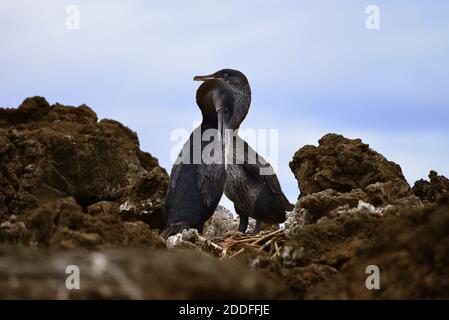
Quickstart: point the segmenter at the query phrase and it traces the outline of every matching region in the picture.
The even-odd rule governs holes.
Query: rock
[[[236,217],[226,208],[220,205],[219,205],[214,213],[210,219],[205,223],[203,231],[203,236],[209,239],[214,240],[224,239],[228,234],[238,231],[239,221],[240,223],[240,217],[236,216]],[[262,223],[260,231],[264,231],[276,229],[279,227],[276,225]],[[247,233],[253,232],[255,225],[255,221],[253,218],[249,218]]]
[[[437,204],[423,208],[409,209],[404,209],[398,217],[391,217],[379,227],[374,238],[366,246],[362,247],[356,257],[343,267],[340,274],[332,281],[322,283],[308,294],[306,298],[317,299],[444,299],[449,298],[449,196],[440,199]],[[370,265],[378,266],[380,271],[380,290],[368,290],[365,285],[367,276],[366,269]]]
[[[408,197],[414,195],[408,183],[398,178],[385,182],[377,182],[366,187],[365,190],[369,200],[367,201],[375,206],[380,206],[393,205],[397,203],[400,199]]]
[[[35,243],[48,246],[52,248],[73,248],[82,247],[88,249],[96,249],[119,246],[165,248],[164,241],[150,229],[148,225],[141,221],[131,222],[123,222],[119,215],[91,215],[84,213],[79,205],[74,198],[63,198],[41,206],[21,216],[24,226],[16,237],[16,242],[26,245]],[[2,235],[1,242],[6,242]]]
[[[386,182],[398,179],[406,182],[401,169],[397,164],[386,159],[380,154],[371,149],[359,139],[348,139],[340,135],[334,134],[327,134],[319,140],[319,147],[309,145],[302,148],[295,153],[293,159],[290,163],[290,167],[298,181],[298,185],[301,191],[301,195],[305,195],[330,189],[345,193],[358,188],[363,189],[372,184],[379,182]]]
[[[289,284],[291,288],[293,288],[301,299],[310,289],[323,282],[335,278],[338,273],[338,270],[330,266],[322,264],[317,264],[313,263],[306,266],[299,267],[295,267],[290,269],[282,269],[282,280]]]
[[[216,257],[221,257],[223,252],[222,248],[211,241],[200,235],[196,229],[191,229],[187,230],[184,230],[180,233],[169,237],[167,240],[167,248],[188,249],[192,249],[209,254]]]
[[[418,197],[414,196],[411,189],[407,183],[399,179],[395,179],[384,183],[376,183],[368,186],[363,190],[358,188],[346,193],[342,193],[329,189],[307,195],[301,197],[298,203],[299,207],[308,210],[303,215],[304,223],[313,223],[325,216],[330,217],[335,215],[335,211],[347,210],[353,208],[357,208],[361,202],[373,207],[373,209],[381,212],[383,208],[394,206],[401,207],[418,207],[423,205]]]
[[[118,203],[109,201],[101,201],[87,207],[87,213],[93,216],[98,215],[103,215],[105,216],[113,214],[113,215],[118,213],[119,211],[119,207]]]
[[[438,174],[437,172],[432,170],[429,174],[430,181],[422,180],[416,181],[413,187],[414,194],[424,201],[429,202],[434,202],[443,196],[449,194],[449,179],[443,176]]]
[[[403,175],[400,167],[396,164],[387,160],[381,155],[371,149],[359,139],[351,140],[335,134],[328,134],[319,140],[319,146],[305,146],[296,152],[290,166],[298,181],[301,191],[298,207],[308,210],[302,214],[302,218],[305,223],[314,223],[322,217],[329,217],[335,215],[335,210],[357,208],[360,200],[377,208],[384,208],[388,206],[407,206],[414,207],[422,205],[420,199],[416,197]]]
[[[371,207],[367,207],[362,203],[359,208],[349,210],[331,219],[324,217],[316,223],[304,225],[303,227],[289,230],[289,238],[283,247],[280,258],[275,259],[274,263],[279,262],[280,267],[276,272],[281,280],[285,282],[300,298],[320,283],[324,281],[331,281],[338,273],[341,268],[356,255],[359,249],[371,241],[376,234],[379,227],[383,222],[383,218],[378,214],[371,212]]]
[[[310,223],[311,219],[306,209],[301,208],[297,205],[296,205],[293,210],[287,213],[286,216],[286,220],[284,224],[285,233],[288,238],[290,238],[295,234],[301,229],[303,228],[305,224]]]
[[[205,224],[203,230],[203,236],[209,239],[220,238],[224,238],[225,234],[231,231],[236,231],[237,227],[235,221],[235,219],[231,211],[220,205],[219,205],[212,216]]]
[[[368,197],[364,191],[360,189],[355,189],[347,193],[341,193],[337,191],[329,189],[328,189],[301,197],[299,201],[299,207],[306,209],[309,215],[305,222],[308,223],[312,223],[324,216],[328,216],[332,210],[333,210],[346,205],[350,208],[356,207],[360,200],[368,201]]]
[[[113,202],[119,205],[128,202],[134,205],[133,210],[128,210],[122,217],[127,220],[143,220],[156,229],[160,227],[162,207],[167,185],[168,175],[158,164],[157,159],[139,149],[139,143],[136,134],[118,122],[111,120],[98,120],[96,115],[88,106],[71,107],[58,104],[50,106],[43,97],[27,98],[17,109],[0,109],[0,222],[5,221],[13,214],[20,216],[25,212],[61,198],[72,196],[83,209],[103,201]]]
[[[266,277],[261,271],[250,271],[244,263],[236,260],[219,260],[206,255],[190,251],[170,251],[166,252],[144,249],[134,249],[126,248],[88,253],[76,250],[65,251],[18,250],[14,248],[0,248],[2,259],[0,266],[0,298],[5,299],[281,299],[292,298],[292,296],[283,284]],[[79,290],[68,290],[65,285],[67,276],[66,269],[69,264],[79,266],[81,278]]]
[[[0,224],[0,241],[4,243],[15,244],[21,244],[23,239],[26,243],[32,243],[32,232],[30,232],[22,221],[17,221],[17,217],[15,215],[11,215],[8,221],[6,221]]]
[[[381,217],[364,212],[357,211],[342,215],[333,219],[322,219],[317,223],[304,226],[300,231],[289,240],[284,248],[283,257],[284,265],[303,266],[313,263],[319,263],[329,265],[337,268],[354,255],[355,251],[363,242],[372,238],[377,228],[383,222]]]

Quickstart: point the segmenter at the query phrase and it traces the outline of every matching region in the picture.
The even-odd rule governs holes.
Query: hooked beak
[[[213,75],[197,76],[196,76],[192,79],[195,81],[205,81],[210,80],[219,79],[219,77],[217,77],[212,74]]]

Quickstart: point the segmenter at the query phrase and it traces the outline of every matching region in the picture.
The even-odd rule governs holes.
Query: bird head
[[[231,69],[222,69],[212,74],[203,76],[195,76],[192,80],[196,81],[220,80],[232,86],[238,86],[247,85],[249,84],[247,79],[245,75],[241,72],[237,70]]]

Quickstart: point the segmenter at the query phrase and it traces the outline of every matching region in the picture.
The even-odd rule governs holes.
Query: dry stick
[[[198,239],[204,243],[206,243],[206,245],[211,245],[214,249],[219,250],[221,254],[223,253],[223,249],[222,247],[207,239],[201,236],[198,236]]]
[[[269,245],[272,241],[272,239],[271,239],[268,241],[263,245],[258,248],[259,251],[261,251]]]
[[[238,243],[250,242],[255,240],[253,236],[252,238],[246,238],[238,240],[232,240]]]
[[[283,229],[279,229],[266,235],[262,237],[256,241],[251,244],[256,244],[274,235],[283,231]]]
[[[230,258],[232,258],[243,252],[243,251],[246,249],[242,248],[241,249],[229,257]]]
[[[275,252],[273,256],[273,257],[277,256],[280,250],[280,248],[277,243],[277,240],[275,243]]]

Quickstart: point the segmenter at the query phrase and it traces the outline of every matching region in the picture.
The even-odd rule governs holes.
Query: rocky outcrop
[[[375,207],[381,208],[404,207],[419,207],[422,205],[421,201],[418,197],[414,196],[408,184],[400,179],[396,179],[388,182],[379,182],[369,185],[363,190],[359,188],[351,190],[351,192],[344,193],[329,189],[304,196],[300,198],[298,203],[300,208],[306,209],[304,220],[305,223],[312,223],[325,216],[333,216],[339,211],[357,207],[361,201],[369,204]]]
[[[89,249],[102,249],[113,246],[123,246],[165,248],[165,242],[151,230],[147,224],[141,221],[123,221],[117,213],[109,212],[105,214],[86,214],[73,198],[63,198],[43,205],[28,211],[20,216],[21,221],[14,215],[0,225],[0,242],[5,243],[27,245],[38,244],[48,246],[52,248],[60,248],[71,249],[81,247]]]
[[[304,222],[309,223],[315,222],[322,217],[332,215],[334,211],[344,208],[356,208],[360,200],[376,207],[399,206],[421,206],[421,201],[415,195],[403,176],[401,168],[393,162],[387,160],[382,155],[371,149],[359,139],[348,139],[340,135],[329,134],[319,139],[319,146],[305,146],[296,152],[290,166],[298,182],[301,192],[298,208],[306,209]]]
[[[285,244],[281,255],[277,260],[276,272],[300,297],[325,298],[348,297],[336,294],[339,288],[334,279],[339,278],[344,271],[358,259],[361,250],[376,243],[381,236],[384,243],[392,241],[390,235],[381,232],[385,225],[395,225],[397,218],[411,210],[423,210],[423,203],[414,193],[404,178],[400,167],[371,149],[359,139],[352,140],[336,134],[328,134],[319,140],[319,147],[305,146],[296,153],[290,165],[301,189],[301,195],[293,213],[288,216],[285,233],[289,240]],[[315,296],[311,294],[320,287],[326,288],[326,283],[334,289],[330,295],[324,294],[325,289]],[[348,271],[346,280],[350,283],[346,293],[350,294],[353,282]],[[364,280],[357,285],[364,285]],[[365,269],[362,276],[366,278]],[[423,247],[422,254],[427,250]]]
[[[58,104],[50,105],[43,97],[27,98],[17,109],[0,109],[0,223],[3,227],[0,236],[0,242],[36,243],[53,246],[72,247],[80,246],[93,247],[111,244],[131,244],[140,243],[145,235],[149,237],[149,228],[156,229],[160,226],[163,201],[165,195],[168,177],[155,158],[139,149],[139,143],[136,134],[118,122],[111,120],[98,120],[96,115],[88,106],[71,107]]]
[[[289,239],[283,247],[281,255],[277,260],[280,266],[277,273],[287,283],[293,291],[301,297],[316,285],[320,283],[334,278],[344,264],[354,257],[359,249],[370,241],[376,235],[376,231],[383,222],[382,217],[373,213],[369,208],[361,207],[354,210],[347,210],[341,215],[331,219],[325,218],[316,223],[308,224],[289,233]]]
[[[276,230],[268,229],[257,235],[237,233],[238,220],[231,212],[220,206],[205,225],[203,235],[192,229],[163,240],[155,230],[161,225],[161,212],[167,184],[167,174],[151,155],[140,150],[136,134],[119,123],[111,120],[98,121],[94,112],[87,106],[69,107],[57,104],[50,106],[42,97],[26,99],[18,109],[0,109],[0,257],[0,298],[55,298],[210,299],[355,298],[449,298],[448,280],[449,216],[448,179],[431,171],[430,181],[418,181],[412,190],[404,178],[400,167],[371,149],[359,139],[352,140],[331,133],[319,140],[319,146],[305,146],[296,153],[290,165],[301,189],[301,195],[284,226]],[[79,266],[82,281],[80,290],[67,290],[65,286],[66,268],[70,265]],[[365,286],[367,265],[377,265],[381,273],[381,290],[368,290]]]
[[[443,196],[449,194],[449,180],[444,176],[440,175],[435,171],[431,170],[429,174],[429,182],[423,179],[416,181],[413,187],[413,193],[424,201],[429,202],[434,202]]]
[[[354,189],[358,188],[363,189],[372,184],[380,182],[380,183],[399,179],[405,182],[406,181],[399,166],[393,162],[389,161],[379,153],[369,148],[369,145],[364,143],[359,139],[349,139],[337,134],[328,134],[319,139],[319,146],[307,145],[298,150],[290,163],[290,167],[298,181],[298,185],[301,191],[301,195],[305,195],[330,189],[340,192],[349,192]]]
[[[445,197],[439,200],[438,204],[420,209],[408,210],[403,210],[398,217],[392,217],[377,229],[375,236],[357,255],[342,268],[340,274],[332,281],[324,282],[309,293],[307,298],[318,299],[420,299],[449,298],[449,198]],[[370,265],[374,265],[379,268],[380,289],[369,290],[365,285],[368,275],[365,269]]]

